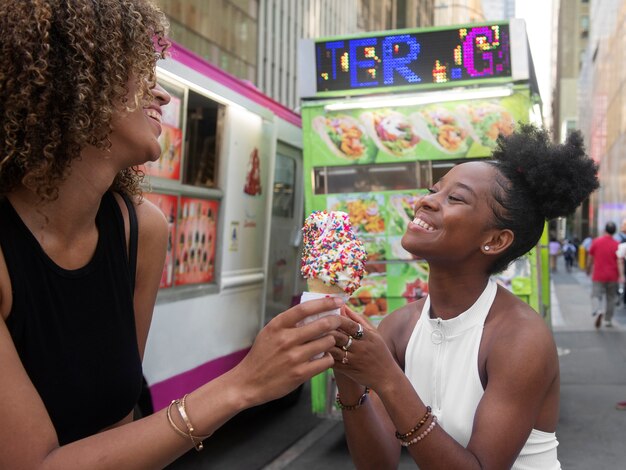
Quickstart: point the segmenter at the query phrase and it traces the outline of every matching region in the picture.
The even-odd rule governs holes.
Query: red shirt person
[[[617,251],[618,243],[613,237],[616,231],[616,225],[612,222],[608,222],[605,227],[605,234],[594,239],[589,250],[590,263],[586,272],[591,273],[592,281],[592,297],[593,315],[596,316],[595,324],[596,328],[600,328],[603,316],[605,317],[605,326],[612,327],[612,320],[617,294],[619,275],[616,252]],[[602,308],[602,304],[603,296],[605,299],[605,309]]]

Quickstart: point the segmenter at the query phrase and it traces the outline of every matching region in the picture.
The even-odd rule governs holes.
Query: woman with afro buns
[[[282,396],[335,362],[329,353],[309,359],[334,347],[334,336],[327,334],[339,326],[339,317],[321,319],[298,329],[293,327],[305,317],[338,307],[331,298],[303,304],[279,315],[262,330],[248,355],[237,367],[151,415],[133,422],[132,412],[140,393],[142,378],[141,363],[164,260],[167,240],[167,222],[158,208],[140,196],[138,165],[160,157],[161,110],[171,98],[156,82],[155,61],[164,58],[168,47],[165,16],[148,0],[4,0],[0,9],[0,254],[0,419],[0,469],[160,469],[193,447],[202,450],[202,441],[238,411]]]
[[[559,410],[559,363],[551,331],[538,313],[506,289],[493,282],[492,276],[537,245],[547,219],[568,215],[598,187],[596,165],[585,154],[580,133],[572,133],[564,144],[554,145],[545,131],[522,123],[512,135],[500,139],[491,159],[457,164],[416,203],[414,216],[402,239],[403,248],[429,263],[428,296],[389,314],[377,329],[344,306],[344,316],[360,323],[363,333],[350,339],[347,334],[335,332],[337,346],[332,352],[336,362],[334,369],[339,392],[337,402],[342,410],[348,445],[357,469],[396,469],[403,445],[421,469],[515,469],[558,470],[556,430]]]

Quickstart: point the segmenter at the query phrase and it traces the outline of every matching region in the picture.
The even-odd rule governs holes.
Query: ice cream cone
[[[345,294],[344,290],[340,287],[336,285],[329,285],[325,283],[320,279],[314,278],[312,279],[307,279],[307,287],[309,292],[319,293],[332,295],[337,294],[343,295]]]

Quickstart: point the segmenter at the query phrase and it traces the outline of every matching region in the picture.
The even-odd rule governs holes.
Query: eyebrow
[[[466,190],[472,194],[474,196],[476,196],[476,192],[469,186],[463,183],[458,182],[454,184],[455,187],[459,187]]]
[[[458,188],[464,189],[471,193],[474,197],[478,197],[476,193],[471,187],[466,184],[459,182],[453,183],[453,187]],[[438,181],[437,183],[442,184],[445,180],[445,176],[442,176]]]

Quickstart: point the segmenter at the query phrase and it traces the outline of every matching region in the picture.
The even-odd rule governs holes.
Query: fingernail
[[[342,299],[337,297],[334,297],[333,300],[334,304],[338,307],[343,305],[343,303],[344,303]]]

